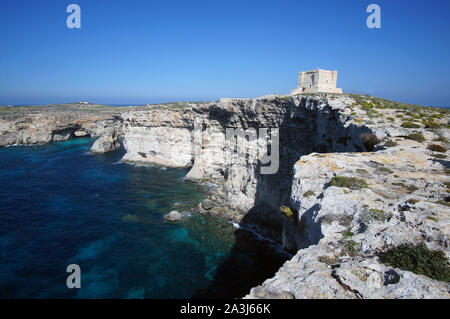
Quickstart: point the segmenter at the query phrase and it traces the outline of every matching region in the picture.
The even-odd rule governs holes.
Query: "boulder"
[[[91,153],[99,153],[97,154],[118,150],[120,147],[120,143],[118,142],[116,138],[109,136],[103,136],[101,137],[95,141],[91,149],[90,150]]]
[[[169,221],[174,222],[180,221],[183,217],[183,215],[179,212],[175,210],[169,213],[164,216],[164,219]]]
[[[203,209],[208,210],[212,209],[214,205],[215,204],[211,201],[212,200],[206,199],[202,201],[201,205]]]

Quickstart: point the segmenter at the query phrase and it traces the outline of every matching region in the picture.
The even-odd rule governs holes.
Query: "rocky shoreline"
[[[100,137],[106,135],[114,135],[115,132],[121,134],[122,121],[120,115],[126,108],[115,107],[99,105],[71,104],[64,104],[60,105],[5,107],[0,107],[0,147],[15,145],[24,145],[43,144],[52,142],[65,141],[72,138],[81,137]]]
[[[121,135],[126,152],[123,161],[171,167],[195,167],[196,180],[205,185],[207,198],[198,207],[198,212],[218,215],[244,227],[253,227],[294,255],[274,276],[250,291],[247,298],[449,298],[449,237],[450,233],[449,202],[449,163],[447,156],[449,133],[449,110],[415,106],[359,95],[316,95],[270,96],[253,99],[223,99],[219,102],[170,104],[131,108],[116,108],[101,106],[74,106],[22,109],[19,114],[14,110],[0,110],[0,145],[45,143],[73,138],[81,131],[92,137]],[[403,245],[418,249],[442,252],[447,260],[438,277],[383,260],[384,255]],[[247,130],[264,128],[277,129],[279,141],[279,170],[274,174],[260,174],[264,151],[275,146],[273,141],[243,136],[230,140],[226,138],[226,128]],[[244,146],[244,153],[227,157],[230,143]]]

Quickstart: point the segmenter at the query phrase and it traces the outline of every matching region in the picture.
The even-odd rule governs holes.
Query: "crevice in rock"
[[[331,274],[331,277],[335,279],[340,286],[346,291],[348,291],[352,293],[359,299],[363,299],[363,297],[357,290],[353,289],[348,285],[342,282],[341,278],[340,278],[335,270],[333,270]]]

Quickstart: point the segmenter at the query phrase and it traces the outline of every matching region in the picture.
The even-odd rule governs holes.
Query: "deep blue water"
[[[284,260],[265,245],[242,231],[237,231],[229,224],[219,219],[193,213],[178,224],[163,221],[163,215],[175,209],[188,212],[203,199],[200,187],[196,184],[182,180],[188,170],[136,166],[119,163],[124,150],[103,155],[88,154],[93,139],[76,139],[70,141],[39,146],[0,148],[0,298],[181,298],[204,297],[241,297],[254,285],[271,276]],[[77,263],[81,268],[81,289],[68,289],[66,285],[66,266]]]

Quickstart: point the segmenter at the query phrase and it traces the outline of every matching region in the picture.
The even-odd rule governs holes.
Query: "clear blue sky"
[[[138,104],[182,100],[206,100],[222,97],[254,97],[273,93],[286,94],[296,86],[298,71],[318,68],[339,70],[338,86],[346,92],[364,93],[405,102],[439,106],[450,106],[450,0],[427,0],[328,0],[313,1],[295,0],[259,1],[247,0],[208,1],[138,0],[0,0],[0,104],[39,104],[86,100],[93,102],[116,104]],[[378,3],[382,10],[382,28],[377,30],[366,28],[366,6],[371,3]],[[77,30],[66,28],[66,6],[72,3],[80,4],[82,12],[82,28]]]

